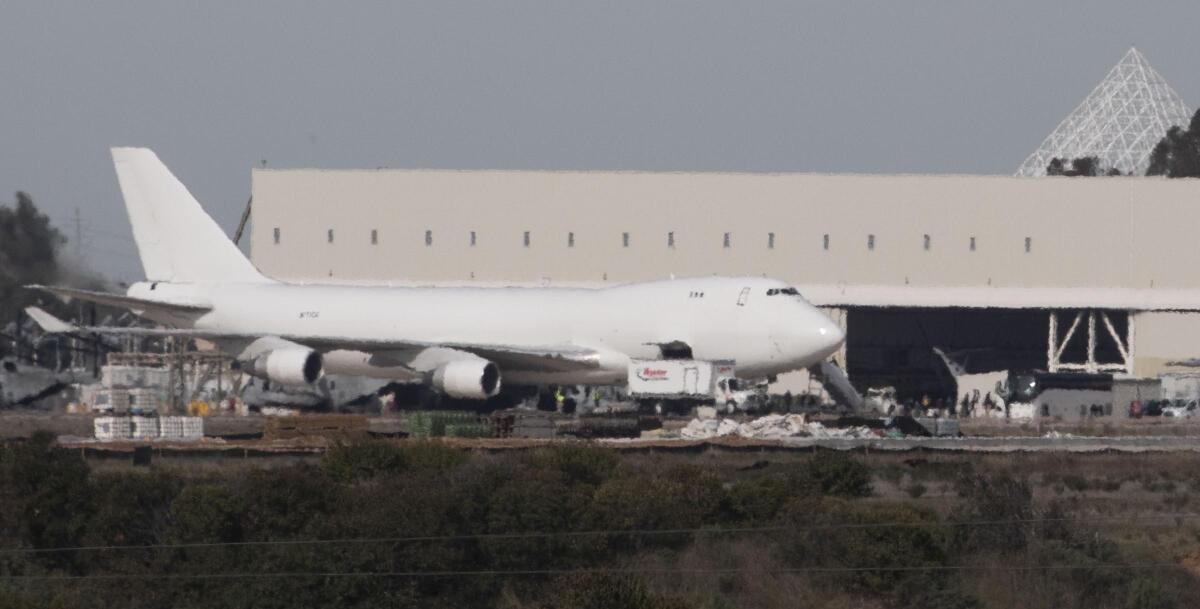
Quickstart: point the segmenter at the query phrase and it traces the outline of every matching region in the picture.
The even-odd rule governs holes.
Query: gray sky
[[[1192,106],[1199,102],[1200,2],[1171,2],[1007,0],[1003,2],[886,1],[774,2],[217,2],[58,2],[6,0],[0,10],[0,201],[11,202],[14,190],[28,190],[68,236],[74,236],[73,209],[80,208],[85,229],[84,252],[95,268],[118,278],[139,278],[140,272],[107,149],[115,145],[151,146],[230,233],[248,196],[250,168],[264,158],[271,167],[379,167],[604,169],[859,172],[1010,173],[1134,44]]]

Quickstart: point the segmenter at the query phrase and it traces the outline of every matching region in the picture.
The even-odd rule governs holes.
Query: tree
[[[1102,175],[1109,176],[1118,176],[1122,174],[1115,167],[1103,171],[1099,157],[1094,156],[1088,156],[1069,159],[1054,157],[1047,166],[1047,175],[1052,176],[1081,177],[1094,177]]]
[[[1151,161],[1146,173],[1147,176],[1161,175],[1172,178],[1185,177],[1200,177],[1200,109],[1193,116],[1186,130],[1174,125],[1154,148],[1151,154]]]

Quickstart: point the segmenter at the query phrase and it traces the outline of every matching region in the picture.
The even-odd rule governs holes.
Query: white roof
[[[1200,289],[1115,288],[1003,287],[932,287],[865,285],[801,285],[797,288],[809,302],[819,306],[903,307],[912,308],[993,308],[1016,309],[1098,309],[1144,311],[1200,311]]]

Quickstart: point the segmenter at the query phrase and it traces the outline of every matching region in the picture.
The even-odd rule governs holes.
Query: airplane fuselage
[[[839,347],[844,334],[828,317],[794,293],[784,294],[785,283],[769,279],[745,277],[710,277],[628,284],[605,288],[441,287],[410,287],[273,283],[253,284],[203,284],[139,283],[129,288],[129,297],[208,303],[213,310],[187,321],[176,317],[155,320],[167,324],[217,332],[256,335],[301,336],[334,341],[377,340],[394,337],[434,344],[480,343],[521,347],[573,346],[593,349],[605,355],[594,369],[565,371],[503,369],[505,382],[523,384],[624,384],[630,358],[662,358],[662,344],[685,344],[695,359],[734,359],[738,377],[759,378],[805,367],[822,360]],[[407,373],[382,364],[371,365],[366,357],[348,352],[327,355],[326,370],[335,373],[404,378]]]

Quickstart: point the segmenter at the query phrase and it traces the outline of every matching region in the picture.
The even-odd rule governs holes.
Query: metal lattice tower
[[[1149,157],[1154,147],[1172,126],[1187,127],[1192,112],[1179,96],[1136,48],[1131,48],[1120,61],[1078,107],[1073,110],[1023,163],[1015,174],[1021,176],[1045,176],[1047,166],[1053,158],[1071,159],[1089,156],[1099,157],[1102,168],[1115,168],[1124,173],[1143,175],[1149,164]]]

